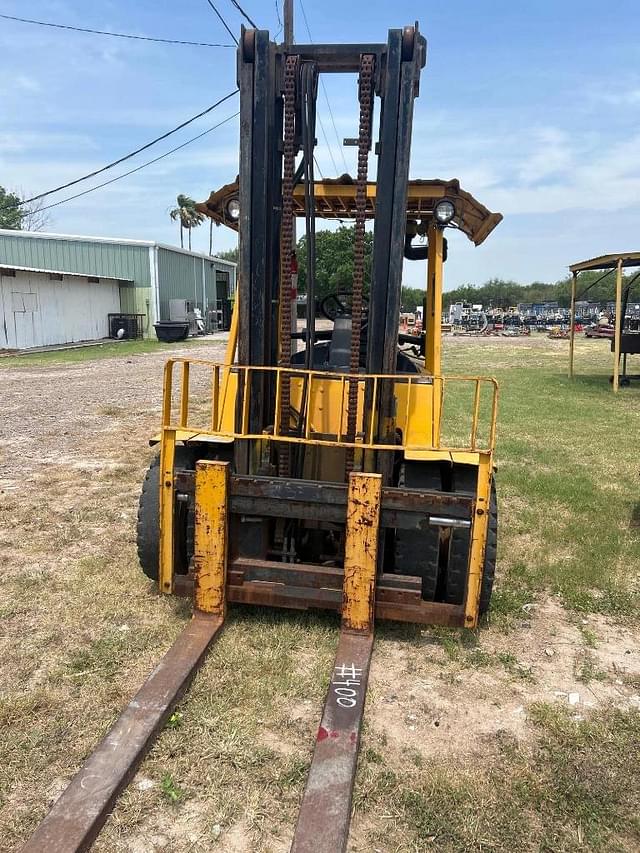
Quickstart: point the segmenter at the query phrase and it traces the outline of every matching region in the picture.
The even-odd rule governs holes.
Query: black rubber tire
[[[450,543],[446,574],[445,603],[459,605],[463,603],[465,595],[470,545],[470,531],[466,529],[452,528],[450,534]]]
[[[447,603],[459,605],[464,602],[467,580],[470,545],[470,530],[454,528],[451,532],[449,558],[446,576],[446,586],[445,599]],[[492,482],[490,495],[489,518],[479,608],[480,615],[485,614],[489,608],[496,568],[498,512],[496,491],[494,482]],[[476,489],[458,475],[455,486],[460,490]]]
[[[495,482],[492,482],[490,501],[490,514],[487,537],[483,575],[479,606],[479,611],[480,615],[484,615],[489,610],[495,576],[497,557],[498,519],[498,506]]]
[[[154,457],[145,475],[139,500],[137,520],[137,549],[139,562],[143,572],[149,579],[157,582],[159,574],[159,543],[160,537],[159,514],[160,459],[159,454]],[[188,539],[189,509],[185,503],[178,508],[182,518],[178,519],[176,526],[179,540],[176,544],[182,558],[176,568],[177,573],[185,573],[188,569]],[[179,468],[194,468],[194,454],[184,447],[176,447],[175,458],[175,466]]]
[[[159,571],[159,493],[160,459],[158,454],[152,461],[145,475],[139,500],[137,520],[137,549],[139,562],[143,572],[149,579],[157,582]]]
[[[430,527],[423,531],[400,529],[396,530],[395,551],[396,572],[422,577],[422,600],[434,601],[438,587],[439,569],[440,534],[438,528]],[[404,463],[401,468],[398,486],[428,490],[442,490],[440,466],[436,464]]]

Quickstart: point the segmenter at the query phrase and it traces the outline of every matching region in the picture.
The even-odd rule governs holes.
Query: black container
[[[189,331],[189,322],[171,321],[165,321],[163,322],[155,323],[154,326],[158,340],[163,342],[170,343],[178,342],[187,338]]]

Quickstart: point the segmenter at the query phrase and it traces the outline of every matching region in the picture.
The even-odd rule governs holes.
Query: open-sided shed
[[[607,276],[612,270],[616,269],[615,317],[613,376],[613,391],[618,392],[620,372],[619,367],[623,326],[624,322],[622,293],[623,289],[623,269],[640,267],[640,252],[604,255],[576,263],[569,267],[572,274],[570,342],[569,377],[573,379],[574,373],[575,311],[577,296],[577,284],[579,273],[587,271],[603,271],[602,275],[589,285],[580,295],[582,297],[591,288]],[[627,295],[633,282],[640,274],[640,270],[626,286]]]

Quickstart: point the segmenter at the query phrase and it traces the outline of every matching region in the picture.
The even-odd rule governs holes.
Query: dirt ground
[[[187,602],[158,597],[135,563],[135,521],[140,483],[152,454],[147,442],[159,424],[164,352],[67,364],[0,368],[2,410],[0,457],[0,550],[4,578],[0,595],[0,850],[17,850],[188,618]],[[321,616],[309,618],[282,613],[264,617],[249,611],[234,618],[183,703],[174,726],[164,733],[105,827],[95,849],[115,852],[288,850],[336,640],[335,621]],[[578,722],[601,708],[640,709],[640,633],[634,625],[603,614],[568,612],[552,593],[521,603],[508,622],[492,623],[467,643],[457,635],[408,627],[379,629],[371,675],[363,750],[368,763],[358,776],[350,851],[439,849],[437,841],[417,843],[400,833],[387,843],[385,833],[398,815],[372,813],[367,804],[378,753],[391,774],[435,761],[468,770],[506,738],[525,748],[536,737],[529,710],[539,702],[563,708]],[[221,361],[223,343],[202,343],[196,356]],[[521,346],[554,353],[556,343],[534,338]],[[474,340],[479,346],[502,347],[502,339]],[[447,347],[465,346],[465,338],[451,338]],[[510,849],[491,844],[463,849]]]

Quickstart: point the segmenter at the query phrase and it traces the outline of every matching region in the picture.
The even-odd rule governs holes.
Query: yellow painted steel
[[[441,373],[442,295],[443,273],[443,230],[432,223],[428,230],[427,292],[427,308],[425,322],[426,339],[425,360],[425,368],[428,373],[438,377]]]
[[[234,439],[228,436],[209,432],[204,433],[196,429],[175,429],[175,436],[176,442],[188,443],[193,441],[215,443],[232,443]],[[162,434],[158,433],[149,440],[149,445],[153,446],[157,445],[161,442]]]
[[[406,448],[404,454],[405,459],[415,461],[447,461],[455,464],[474,465],[478,465],[480,461],[480,453],[475,451],[465,451],[433,449],[418,449]]]
[[[229,336],[226,349],[225,358],[225,364],[232,365],[235,359],[238,335],[239,321],[239,290],[237,290],[232,313]]]
[[[575,316],[576,292],[578,272],[574,270],[572,274],[571,297],[570,324],[569,367],[569,378],[574,378],[574,356],[575,334]]]
[[[176,430],[168,427],[163,429],[160,454],[159,512],[160,520],[159,571],[159,590],[164,593],[171,593],[173,589],[174,537],[174,468],[176,437]]]
[[[471,532],[471,546],[469,560],[469,569],[466,600],[465,601],[465,627],[470,628],[476,627],[478,621],[480,596],[485,554],[489,517],[492,470],[492,453],[481,453],[479,459],[477,488]]]
[[[438,397],[438,387],[431,378],[424,377],[421,382],[404,383],[400,381],[394,382],[394,392],[396,399],[396,424],[403,437],[403,446],[408,447],[418,447],[433,446],[434,440],[433,430],[434,424],[434,396]]]
[[[194,571],[195,569],[194,600],[196,610],[225,617],[226,613],[226,601],[225,594],[228,548],[228,497],[229,463],[214,461],[200,461],[196,463],[195,486]]]
[[[230,330],[225,356],[225,368],[223,372],[221,399],[214,404],[217,426],[215,431],[224,431],[234,427],[235,420],[235,402],[237,391],[237,375],[233,373],[231,366],[235,361],[237,346],[239,323],[239,290],[238,288],[233,308]],[[212,410],[212,419],[214,414]]]
[[[373,628],[375,593],[381,500],[382,478],[379,474],[351,473],[349,477],[346,525],[342,617],[342,625],[344,629],[361,632],[370,632]]]
[[[346,414],[348,391],[348,377],[344,374],[293,368],[216,365],[217,364],[190,358],[190,363],[204,365],[214,372],[221,371],[228,373],[228,382],[222,382],[221,399],[212,402],[212,411],[219,413],[199,430],[182,431],[181,435],[191,435],[194,440],[218,440],[228,442],[238,438],[264,441],[265,433],[253,434],[248,431],[249,394],[252,384],[249,374],[266,373],[275,374],[277,390],[281,387],[282,376],[286,376],[290,384],[292,420],[288,434],[280,434],[284,425],[276,422],[269,437],[271,441],[346,448],[354,446],[362,450],[386,450],[394,452],[402,448],[418,451],[432,449],[458,451],[472,451],[492,448],[495,440],[495,427],[497,415],[497,382],[489,377],[431,377],[420,374],[388,375],[360,374],[358,378],[358,421],[360,425],[354,442],[347,440]],[[488,436],[483,447],[478,446],[480,391],[476,390],[473,409],[469,417],[470,444],[456,447],[441,446],[440,415],[447,386],[453,383],[473,383],[476,389],[486,388],[491,397],[491,412],[487,419]],[[402,438],[398,444],[376,444],[374,424],[364,424],[364,401],[366,392],[371,395],[374,410],[384,383],[393,383],[396,406],[396,425]],[[174,364],[182,364],[185,359],[173,359],[168,362],[165,377],[163,410],[164,426],[180,430],[180,425],[173,423],[170,403],[172,391],[172,369]],[[240,402],[242,416],[239,430],[235,421],[236,401],[239,387],[246,389]],[[300,411],[305,411],[305,430],[301,433],[295,429]],[[245,378],[240,387],[238,379],[243,374]],[[211,423],[219,420],[217,430]]]
[[[305,427],[305,439],[311,439],[314,435],[335,436],[338,441],[347,434],[348,410],[348,376],[344,374],[326,379],[320,374],[312,374],[304,376],[293,376],[290,383],[292,409],[295,413],[302,411],[306,405],[307,416]],[[357,399],[357,423],[362,423],[365,387],[365,381],[359,381]],[[276,422],[274,432],[278,432],[281,425]],[[281,378],[277,383],[277,392],[279,393]]]
[[[189,407],[189,388],[190,366],[189,362],[185,361],[182,365],[182,379],[181,386],[180,409],[180,425],[183,429],[188,427]]]
[[[341,198],[353,201],[355,197],[355,184],[324,183],[317,180],[314,185],[314,195],[316,199],[329,198]],[[431,185],[427,183],[423,184],[410,183],[408,187],[408,199],[431,199],[435,200],[443,198],[448,192],[447,188],[443,186]],[[375,200],[377,188],[375,183],[369,182],[366,187],[366,198]],[[304,201],[304,187],[300,182],[294,189],[294,200]]]
[[[622,269],[623,261],[620,257],[617,262],[616,283],[616,303],[615,326],[613,377],[613,391],[617,394],[619,387],[619,371],[620,353],[621,331],[624,320],[622,316]]]

